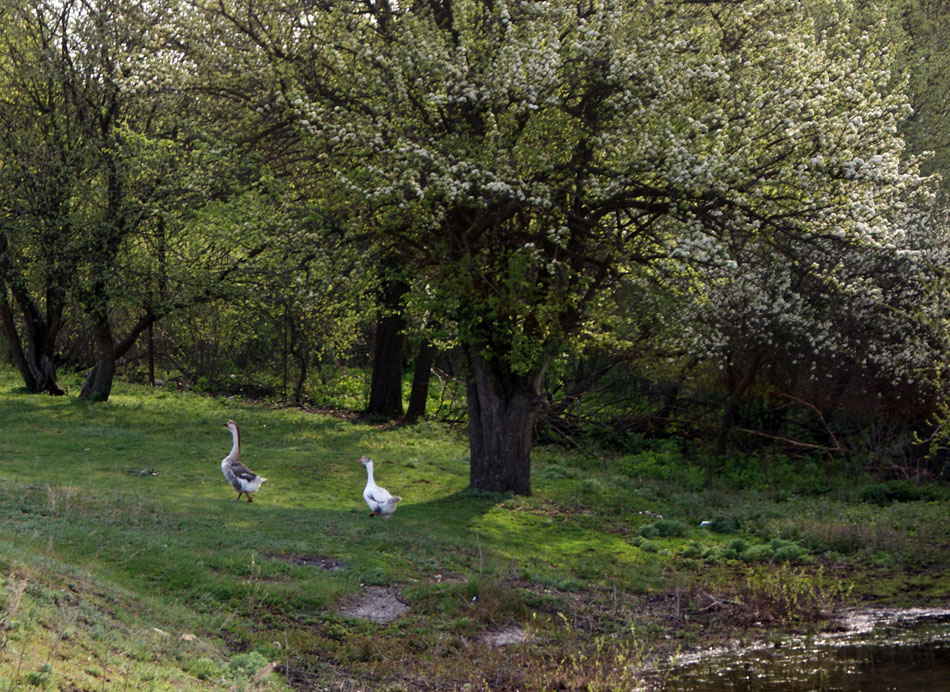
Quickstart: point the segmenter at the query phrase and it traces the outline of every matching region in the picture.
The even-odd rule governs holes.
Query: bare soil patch
[[[499,629],[485,633],[481,638],[482,643],[492,647],[498,647],[529,642],[530,638],[522,628],[516,625],[508,625]]]
[[[386,624],[408,612],[408,606],[399,599],[397,593],[392,589],[381,587],[367,587],[363,593],[346,600],[338,609],[338,613],[346,617],[369,620],[378,624]]]

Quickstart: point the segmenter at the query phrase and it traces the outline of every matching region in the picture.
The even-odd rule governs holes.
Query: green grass
[[[407,429],[391,429],[240,401],[119,385],[107,404],[24,394],[8,371],[0,383],[0,689],[275,689],[286,687],[349,689],[511,689],[578,688],[624,689],[650,656],[748,624],[751,610],[774,612],[777,626],[816,620],[822,608],[858,596],[890,602],[948,602],[950,590],[939,566],[946,563],[950,534],[945,495],[891,504],[862,502],[854,485],[833,479],[776,489],[774,481],[735,471],[718,489],[708,490],[696,481],[704,471],[668,444],[630,456],[541,448],[534,455],[534,496],[491,496],[468,491],[467,445],[460,432],[430,423]],[[218,467],[230,446],[227,419],[242,425],[242,460],[268,480],[253,503],[236,502]],[[368,586],[392,587],[409,606],[408,614],[385,626],[345,617],[337,609]],[[405,498],[390,522],[369,519],[361,495],[366,473],[357,461],[364,454],[375,458],[377,482]],[[486,633],[516,623],[532,640],[512,648],[493,648],[479,642]],[[709,608],[710,599],[732,605],[727,613]]]

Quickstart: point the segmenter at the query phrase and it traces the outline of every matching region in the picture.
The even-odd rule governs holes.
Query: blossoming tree
[[[469,361],[468,400],[472,487],[529,494],[531,437],[545,372],[568,344],[590,332],[590,309],[623,276],[672,260],[698,268],[721,257],[720,248],[755,246],[790,258],[800,275],[832,277],[835,269],[825,258],[808,263],[808,246],[819,241],[899,253],[904,239],[898,211],[922,182],[913,162],[906,161],[897,127],[906,112],[906,100],[894,89],[888,53],[848,23],[847,3],[759,0],[737,3],[626,2],[618,0],[523,2],[518,0],[342,1],[271,8],[225,0],[212,9],[269,57],[279,74],[281,113],[292,117],[309,153],[306,174],[353,224],[374,233],[377,242],[425,277],[438,314],[453,322]],[[762,271],[768,264],[735,265],[736,276]]]

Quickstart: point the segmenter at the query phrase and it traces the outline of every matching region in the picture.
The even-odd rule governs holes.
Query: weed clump
[[[698,489],[702,487],[705,480],[703,469],[687,461],[676,443],[672,441],[655,443],[654,448],[625,456],[614,462],[614,470],[630,478],[647,479],[679,483],[691,488]]]
[[[753,564],[785,564],[789,563],[800,564],[807,563],[809,559],[806,550],[795,542],[777,539],[767,543],[749,544],[746,540],[737,538],[724,545],[720,544],[706,545],[698,541],[693,541],[678,554],[685,558],[701,560],[709,564],[715,564],[725,560]]]
[[[604,481],[598,478],[587,478],[582,481],[582,488],[584,492],[599,495],[604,493],[608,487]]]
[[[773,560],[778,563],[793,563],[802,562],[806,554],[806,550],[795,542],[779,539],[773,539],[770,544],[770,547],[773,551]]]
[[[260,682],[271,673],[274,667],[260,651],[251,651],[246,653],[238,654],[232,657],[227,666],[230,676],[236,683],[230,688],[240,692],[258,689]]]
[[[933,499],[932,494],[925,489],[906,480],[898,480],[864,486],[859,493],[860,501],[881,506],[892,504],[896,502],[910,502]]]
[[[222,676],[224,672],[221,665],[207,657],[200,657],[193,660],[187,665],[186,672],[199,680],[204,680],[208,681],[216,679]]]
[[[24,674],[24,681],[29,685],[35,687],[40,687],[44,688],[49,685],[53,670],[51,665],[47,664],[42,665],[37,671],[29,671]]]
[[[553,480],[572,479],[576,478],[576,473],[558,464],[553,464],[543,469],[538,475],[543,478],[549,480]]]
[[[685,536],[689,527],[683,521],[662,519],[654,522],[639,529],[637,534],[643,538],[652,539],[660,537],[665,538],[679,538]]]
[[[745,586],[740,595],[740,601],[759,616],[784,622],[813,622],[819,620],[834,606],[842,602],[848,595],[848,590],[837,578],[827,576],[821,567],[814,571],[806,571],[806,568],[785,566],[777,569],[752,568],[746,576]]]
[[[774,555],[774,551],[770,545],[766,544],[758,544],[742,550],[739,557],[743,562],[750,563],[758,563],[771,561]]]
[[[706,547],[696,541],[692,541],[687,546],[680,554],[683,557],[691,559],[702,559],[706,553]]]
[[[639,536],[632,541],[633,545],[648,553],[659,553],[660,546],[657,542],[641,536]]]
[[[733,517],[717,517],[713,519],[709,525],[709,529],[715,533],[724,534],[730,534],[735,533],[739,530],[740,526],[739,520]]]

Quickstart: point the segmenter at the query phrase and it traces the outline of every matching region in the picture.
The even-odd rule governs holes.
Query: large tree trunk
[[[425,414],[430,380],[432,363],[436,350],[435,346],[425,339],[420,345],[414,361],[413,377],[409,403],[403,423],[408,425],[416,422]]]
[[[115,374],[117,361],[130,350],[140,335],[156,321],[155,315],[148,311],[136,323],[125,338],[116,342],[107,316],[101,315],[95,317],[93,331],[97,354],[96,363],[85,379],[79,398],[99,402],[108,401]]]
[[[97,354],[97,359],[95,365],[85,379],[79,398],[94,401],[107,401],[110,394],[115,372],[116,360],[116,348],[108,318],[100,317],[94,322],[93,331]]]
[[[408,290],[408,286],[400,280],[390,280],[385,284],[381,298],[382,313],[377,323],[373,369],[369,402],[367,408],[367,413],[393,419],[401,417],[403,413],[402,391],[403,355],[406,340],[405,331],[406,323],[403,313],[403,298]]]
[[[512,492],[522,495],[531,495],[530,470],[530,457],[533,429],[541,403],[540,385],[545,369],[526,375],[515,374],[507,364],[497,360],[487,361],[479,354],[471,354],[469,358],[470,375],[467,389],[470,447],[470,486],[474,489],[491,492]]]

